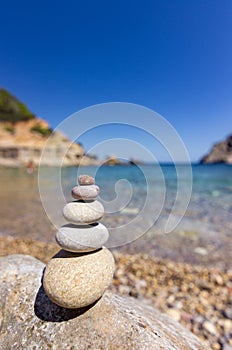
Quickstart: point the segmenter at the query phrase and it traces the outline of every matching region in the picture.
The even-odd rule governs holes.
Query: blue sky
[[[232,14],[232,0],[175,0],[129,1],[125,0],[111,1],[39,1],[35,2],[24,1],[4,1],[1,5],[1,17],[0,84],[26,103],[32,111],[42,118],[48,120],[53,128],[71,114],[83,108],[96,104],[117,101],[128,102],[142,105],[152,109],[167,119],[181,136],[193,161],[197,160],[209,149],[213,142],[223,139],[232,131]],[[92,146],[94,137],[99,142],[101,130],[98,135],[84,135],[80,139],[87,149]],[[115,137],[115,130],[108,129],[108,137]],[[116,136],[121,137],[120,128]],[[147,148],[154,146],[148,142]]]

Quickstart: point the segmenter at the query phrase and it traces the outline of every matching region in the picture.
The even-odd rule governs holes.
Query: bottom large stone
[[[23,255],[8,256],[0,259],[0,342],[0,349],[9,350],[29,349],[42,350],[54,349],[76,350],[87,349],[92,350],[101,349],[120,350],[159,350],[163,349],[168,350],[209,350],[209,345],[203,343],[192,333],[175,321],[140,300],[129,297],[123,297],[107,291],[94,307],[84,309],[66,309],[58,306],[50,301],[41,285],[41,275],[45,265],[33,257]]]
[[[43,279],[43,286],[46,293],[51,300],[58,305],[67,308],[80,308],[91,304],[100,298],[111,283],[114,271],[114,259],[110,251],[106,248],[102,248],[97,251],[90,253],[80,254],[82,253],[71,253],[64,250],[59,251],[51,260],[46,267]]]

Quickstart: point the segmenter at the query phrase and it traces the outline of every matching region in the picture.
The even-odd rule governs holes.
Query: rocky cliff
[[[35,116],[27,107],[27,106],[5,89],[0,89],[0,121],[6,121],[14,123],[14,122],[21,121],[29,120],[34,118]]]
[[[25,105],[4,89],[0,89],[0,165],[5,166],[14,166],[12,167],[24,166],[28,164],[38,165],[65,166],[88,165],[97,163],[96,159],[85,156],[85,151],[81,144],[72,143],[69,139],[59,132],[52,132],[52,130],[47,122],[37,117],[29,111]],[[47,147],[44,149],[45,143]],[[42,153],[43,157],[41,158]]]
[[[87,165],[96,163],[96,160],[85,156],[85,151],[81,144],[72,143],[69,139],[59,132],[52,132],[47,122],[38,118],[34,118],[26,121],[19,121],[14,123],[6,122],[0,122],[0,165],[11,166],[23,166],[28,164],[28,162],[33,162],[34,165],[39,165],[41,160],[41,165],[47,165],[54,166],[62,164],[64,166]],[[43,150],[46,143],[46,147],[43,153]],[[41,158],[42,151],[44,156]]]
[[[207,155],[204,156],[200,161],[200,163],[223,163],[232,164],[232,135],[229,135],[226,140],[215,144]]]

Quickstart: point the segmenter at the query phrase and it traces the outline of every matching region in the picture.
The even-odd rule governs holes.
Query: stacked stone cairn
[[[99,193],[99,187],[94,184],[94,178],[87,175],[80,175],[78,178],[79,185],[72,188],[72,195],[75,200],[65,205],[63,211],[63,215],[69,223],[59,228],[56,234],[56,241],[62,249],[49,262],[46,267],[43,278],[43,287],[48,297],[56,304],[62,307],[74,309],[88,306],[94,303],[100,298],[111,283],[114,271],[114,259],[110,251],[103,246],[106,242],[109,236],[107,228],[97,221],[104,216],[104,209],[101,203],[96,200]]]

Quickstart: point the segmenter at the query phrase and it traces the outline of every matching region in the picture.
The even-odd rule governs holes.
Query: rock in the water
[[[70,308],[79,308],[84,307],[93,303],[100,298],[111,283],[114,271],[114,259],[110,251],[105,248],[86,254],[76,253],[72,253],[62,250],[49,261],[45,270],[43,280],[43,286],[46,293],[53,302],[63,307]]]
[[[63,226],[57,231],[56,236],[56,240],[59,245],[64,249],[68,251],[75,252],[86,252],[95,250],[101,248],[105,243],[108,239],[109,235],[107,228],[103,224],[99,223],[96,223],[88,225],[78,225],[68,224]]]
[[[66,309],[58,306],[50,301],[46,295],[41,285],[41,280],[44,264],[32,257],[21,255],[0,258],[0,324],[1,328],[0,339],[0,349],[11,350],[25,349],[44,350],[50,349],[81,350],[89,349],[94,350],[98,349],[125,350],[157,350],[161,349],[170,350],[178,349],[199,350],[205,350],[209,349],[198,338],[178,323],[138,300],[131,298],[118,296],[107,291],[101,299],[92,308],[76,309]]]
[[[81,185],[90,185],[94,184],[95,181],[94,178],[88,175],[80,175],[78,178],[78,183]]]
[[[74,201],[65,205],[63,209],[63,214],[66,220],[74,224],[83,224],[88,223],[86,224],[92,223],[98,221],[103,217],[104,213],[104,209],[102,205],[99,201],[91,201],[87,202],[79,201]]]
[[[230,135],[223,141],[215,144],[207,155],[206,155],[199,161],[202,163],[225,163],[232,164],[232,135]]]
[[[96,198],[98,195],[100,190],[98,186],[94,185],[85,185],[81,186],[75,186],[72,190],[72,197],[76,199],[91,200],[96,199]]]

